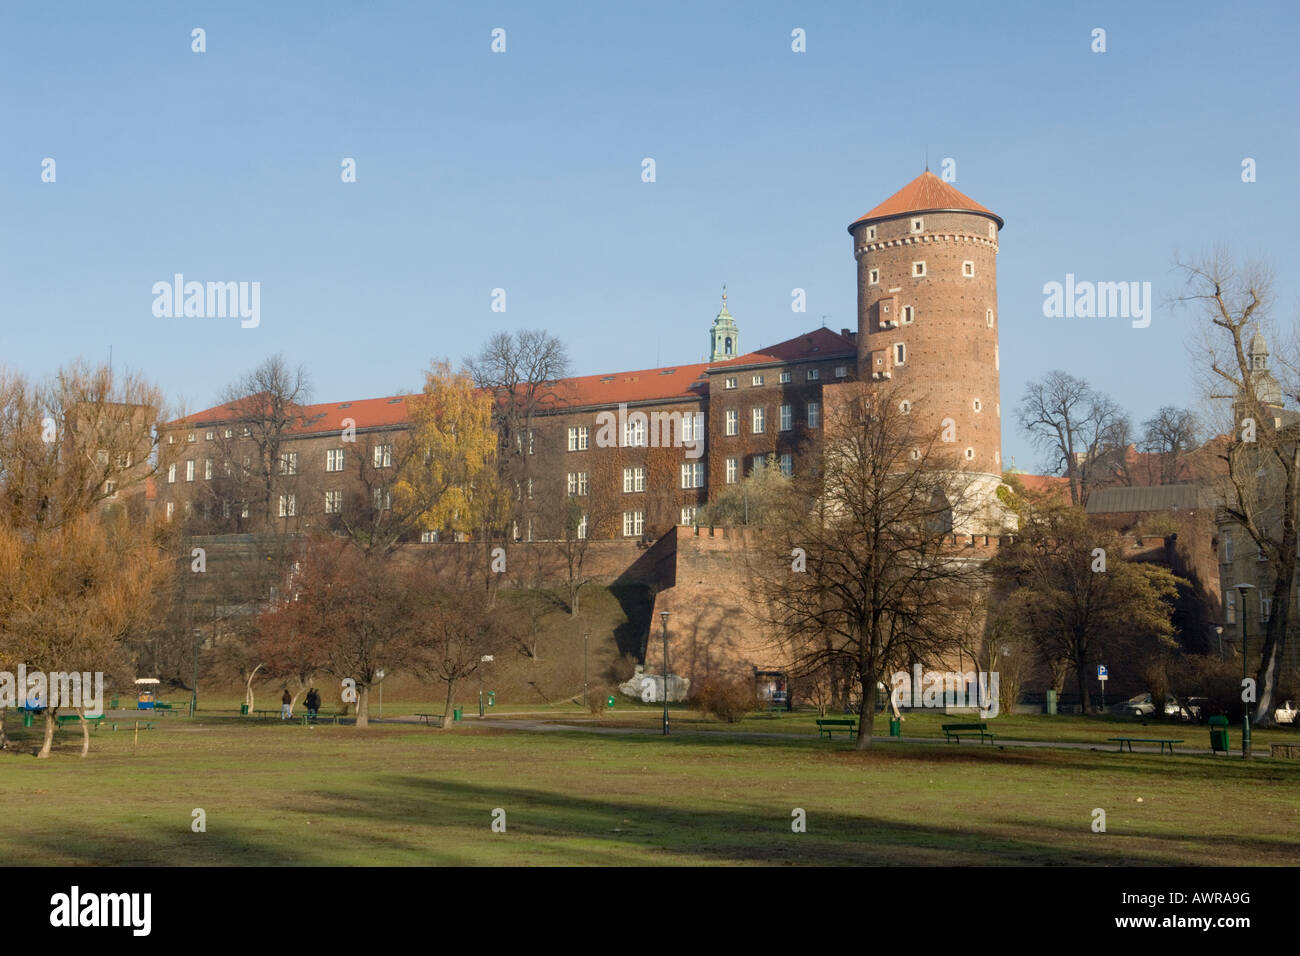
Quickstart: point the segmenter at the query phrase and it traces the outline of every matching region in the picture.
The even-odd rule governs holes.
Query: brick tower
[[[956,533],[992,533],[1002,521],[993,494],[1001,479],[1000,413],[996,258],[1002,218],[927,171],[849,226],[858,265],[858,365],[862,381],[890,379],[923,418],[922,425],[938,433],[945,418],[953,420],[956,453],[965,468],[978,475],[980,498],[988,500],[980,518],[954,527]]]

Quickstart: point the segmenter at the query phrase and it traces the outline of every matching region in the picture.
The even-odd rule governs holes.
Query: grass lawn
[[[14,864],[724,864],[747,863],[1057,865],[1174,864],[1300,864],[1300,762],[1098,752],[915,744],[858,755],[845,744],[744,735],[619,736],[563,732],[527,732],[475,722],[448,732],[392,723],[357,729],[203,717],[166,719],[140,736],[100,729],[86,761],[76,756],[80,734],[61,730],[52,759],[0,753],[0,859]],[[791,810],[807,812],[807,833],[791,833]],[[193,809],[206,810],[206,833],[191,832]],[[506,810],[506,833],[490,829],[494,807]],[[1094,807],[1106,810],[1106,833],[1091,831]],[[15,733],[20,747],[35,745],[35,728]],[[763,722],[796,728],[803,715]]]

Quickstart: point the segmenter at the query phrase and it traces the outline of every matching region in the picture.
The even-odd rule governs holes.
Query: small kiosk
[[[785,671],[765,670],[754,670],[756,688],[759,698],[767,703],[769,712],[784,710],[789,712],[792,708],[792,701],[789,694],[788,681],[788,676]]]
[[[137,688],[138,701],[137,710],[155,710],[155,686],[159,684],[160,680],[156,678],[139,678],[134,681]]]

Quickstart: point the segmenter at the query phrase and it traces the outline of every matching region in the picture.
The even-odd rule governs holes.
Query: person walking
[[[292,697],[285,687],[282,696],[282,720],[289,719],[291,716]]]
[[[309,691],[306,697],[305,702],[309,717],[313,722],[316,718],[321,702],[319,694],[313,686]]]

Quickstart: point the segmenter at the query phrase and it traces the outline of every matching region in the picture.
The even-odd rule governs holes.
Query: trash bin
[[[23,715],[23,725],[25,728],[29,728],[33,726],[34,714],[29,710],[24,710]]]
[[[487,706],[495,706],[495,691],[488,691],[487,698]]]
[[[461,721],[462,717],[462,708],[456,707],[453,711],[453,721],[457,722]]]
[[[247,716],[249,709],[247,702],[240,705],[240,716]]]
[[[120,702],[118,697],[114,696],[111,700],[110,709],[116,710],[119,709]]]
[[[612,708],[615,706],[615,698],[612,694],[607,697],[607,707]]]
[[[898,718],[891,717],[889,724],[889,733],[890,737],[896,737],[901,738],[901,720]]]
[[[1229,725],[1228,719],[1224,716],[1215,715],[1209,718],[1209,729],[1212,752],[1223,752],[1227,754],[1230,748]]]
[[[1057,715],[1057,695],[1055,690],[1048,689],[1046,693],[1046,713],[1049,715]]]

